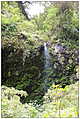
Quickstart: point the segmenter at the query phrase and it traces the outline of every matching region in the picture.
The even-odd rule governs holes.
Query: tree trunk
[[[24,13],[24,17],[25,16],[27,20],[30,20],[27,13],[26,12],[23,4],[22,1],[18,1],[18,5],[22,13],[23,15]]]

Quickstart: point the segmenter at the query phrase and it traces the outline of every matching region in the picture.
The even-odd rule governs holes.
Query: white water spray
[[[46,69],[50,67],[50,57],[47,46],[46,47],[46,43],[44,43],[44,50],[45,62],[44,68]]]
[[[44,77],[45,75],[44,85],[44,89],[46,92],[48,88],[47,84],[48,86],[48,79],[49,71],[48,71],[51,66],[50,61],[51,58],[50,57],[46,43],[44,43],[44,54],[45,60],[44,67],[45,73]]]

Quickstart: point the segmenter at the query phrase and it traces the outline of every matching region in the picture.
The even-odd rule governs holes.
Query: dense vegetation
[[[33,103],[26,104],[28,103],[22,104],[20,101],[20,96],[19,98],[20,94],[22,96],[27,96],[26,92],[22,91],[16,90],[13,88],[9,88],[5,86],[2,86],[2,117],[13,118],[13,117],[15,118],[24,117],[22,118],[29,117],[33,118],[36,117],[34,118],[41,117],[46,118],[53,117],[51,118],[56,117],[76,117],[74,118],[78,117],[78,83],[74,84],[70,85],[72,86],[66,86],[64,89],[59,87],[59,85],[52,85],[48,91],[43,98],[44,98],[44,102],[42,106],[38,105],[35,107],[31,104]]]
[[[2,78],[1,82],[2,86],[2,106],[1,104],[2,112],[2,118],[31,117],[42,117],[46,118],[53,117],[78,117],[78,82],[79,56],[79,17],[78,2],[38,2],[44,6],[44,12],[31,18],[29,17],[28,12],[25,12],[25,8],[28,8],[29,5],[33,5],[34,2],[15,2],[5,1],[1,3],[1,41],[2,45],[1,46],[2,58],[1,56],[2,64]],[[44,42],[47,43],[48,53],[49,51],[50,60],[46,59],[50,64],[49,68],[45,68],[46,60],[44,53],[45,50],[44,46]],[[58,44],[63,47],[63,52],[58,51],[57,53],[55,50],[55,46]]]

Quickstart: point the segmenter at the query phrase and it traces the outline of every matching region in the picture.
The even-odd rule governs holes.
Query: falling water
[[[50,60],[51,58],[50,57],[50,53],[49,55],[48,49],[46,43],[44,43],[44,58],[45,56],[44,67],[45,73],[44,78],[45,76],[44,83],[44,89],[46,92],[48,88],[47,84],[48,86],[48,79],[49,71],[48,71],[51,66]]]
[[[44,43],[44,50],[45,62],[44,68],[46,69],[50,67],[50,57],[47,46],[46,47],[46,43]]]

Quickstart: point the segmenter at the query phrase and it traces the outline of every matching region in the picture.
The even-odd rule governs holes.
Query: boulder
[[[55,48],[55,53],[64,53],[65,50],[62,45],[58,43],[58,44],[55,45],[54,50]]]

